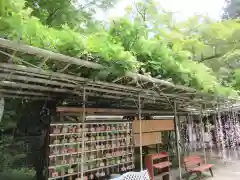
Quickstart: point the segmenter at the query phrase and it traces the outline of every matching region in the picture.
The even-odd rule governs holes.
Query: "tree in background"
[[[126,13],[125,17],[114,20],[111,24],[109,33],[119,42],[119,40],[125,49],[126,50],[132,52],[141,64],[142,69],[148,74],[156,78],[164,79],[178,84],[182,84],[206,91],[211,92],[226,93],[228,92],[227,88],[221,86],[223,84],[223,76],[218,75],[219,71],[219,67],[213,70],[210,65],[204,62],[215,62],[214,68],[219,61],[221,57],[228,53],[233,51],[236,47],[236,43],[232,43],[234,32],[238,30],[238,24],[234,21],[229,21],[221,23],[214,21],[207,17],[202,15],[196,15],[185,21],[176,21],[177,14],[165,11],[157,2],[148,0],[149,1],[140,1],[133,5],[128,7]],[[216,61],[211,61],[212,59],[216,59]]]
[[[99,25],[100,22],[96,23],[97,20],[93,18],[94,14],[99,10],[106,10],[113,7],[118,0],[86,0],[82,1],[76,0],[53,0],[55,1],[47,0],[26,0],[26,6],[32,9],[31,15],[36,17],[40,19],[41,23],[52,27],[59,28],[63,25],[67,25],[73,29],[82,30],[88,28],[90,26]]]
[[[240,0],[226,0],[225,2],[226,4],[224,9],[223,18],[226,19],[231,19],[229,18],[235,19],[240,17]]]
[[[232,95],[237,93],[230,86],[223,86],[222,81],[211,68],[200,62],[206,59],[218,58],[235,49],[235,39],[237,39],[237,34],[238,26],[235,21],[217,22],[213,21],[207,17],[201,16],[195,16],[184,22],[180,22],[176,21],[176,14],[164,11],[157,2],[152,0],[144,1],[140,1],[126,10],[126,15],[120,18],[115,18],[105,27],[97,30],[95,24],[99,25],[100,23],[95,23],[94,26],[86,26],[84,32],[80,29],[73,28],[71,24],[62,24],[66,21],[59,21],[59,25],[51,27],[50,25],[46,26],[45,19],[50,16],[41,15],[44,11],[38,14],[39,19],[32,15],[35,11],[22,0],[18,0],[7,5],[8,9],[3,9],[1,21],[0,33],[9,39],[16,39],[20,40],[24,43],[72,56],[84,59],[88,58],[92,61],[98,62],[106,67],[105,71],[94,73],[80,69],[68,69],[73,73],[81,73],[84,77],[93,78],[110,81],[117,76],[123,76],[128,71],[136,72],[140,69],[150,76],[167,80],[175,83],[193,87],[202,91],[216,93],[226,95]],[[25,61],[38,65],[42,60],[37,57],[33,58],[22,56]],[[42,66],[47,69],[61,68],[63,64],[58,63],[54,64],[46,64]],[[15,61],[20,64],[23,62]],[[226,43],[229,47],[225,46]],[[2,59],[6,58],[5,55]]]

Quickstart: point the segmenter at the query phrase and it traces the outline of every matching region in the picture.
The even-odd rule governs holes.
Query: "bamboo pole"
[[[140,169],[142,172],[143,168],[143,161],[142,156],[143,152],[142,147],[142,117],[141,102],[141,98],[139,94],[138,99],[138,112],[139,126],[139,130],[140,134],[138,135],[140,135],[139,139],[140,137],[139,141],[140,139]]]

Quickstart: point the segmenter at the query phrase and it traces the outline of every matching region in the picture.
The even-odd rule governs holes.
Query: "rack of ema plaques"
[[[130,171],[134,168],[134,163],[133,155],[134,151],[133,147],[132,122],[125,120],[116,120],[114,119],[105,121],[103,120],[91,120],[83,122],[77,122],[80,118],[77,116],[63,116],[64,121],[58,123],[52,123],[50,126],[49,163],[49,176],[48,180],[58,179],[81,180],[87,180],[96,179],[103,180],[108,179],[109,176],[114,173],[123,173]]]

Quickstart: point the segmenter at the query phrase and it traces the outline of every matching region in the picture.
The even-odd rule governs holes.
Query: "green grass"
[[[3,172],[0,172],[0,179],[3,180],[35,180],[35,171],[31,169],[23,168],[21,169],[10,169]]]

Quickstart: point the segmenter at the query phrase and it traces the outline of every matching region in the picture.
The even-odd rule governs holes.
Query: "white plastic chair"
[[[148,174],[148,171],[146,170],[139,172],[128,172],[117,178],[111,179],[114,180],[150,180],[150,178]]]

